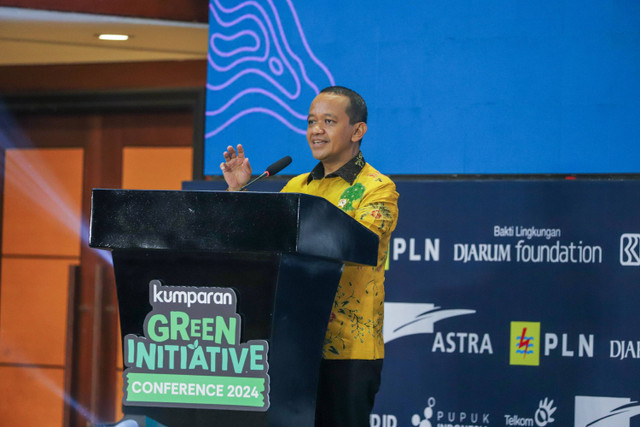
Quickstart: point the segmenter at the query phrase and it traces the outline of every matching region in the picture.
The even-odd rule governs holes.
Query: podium
[[[147,417],[167,426],[313,426],[318,375],[324,337],[334,297],[344,264],[377,265],[378,236],[322,198],[302,194],[200,191],[155,191],[94,189],[92,196],[92,214],[90,228],[90,247],[112,250],[116,282],[123,346],[125,400],[123,410],[126,415]]]

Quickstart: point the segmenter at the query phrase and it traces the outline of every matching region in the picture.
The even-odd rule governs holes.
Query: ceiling
[[[0,66],[89,63],[184,60],[205,59],[207,54],[208,25],[201,23],[182,22],[87,14],[48,11],[18,8],[0,7]],[[128,41],[102,41],[97,38],[98,33],[110,33],[127,34],[131,36]]]

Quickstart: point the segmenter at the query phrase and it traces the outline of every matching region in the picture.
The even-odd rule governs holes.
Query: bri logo
[[[539,366],[540,354],[540,322],[527,322],[515,321],[511,322],[510,345],[510,365]]]
[[[620,264],[624,266],[640,266],[640,234],[636,233],[626,233],[621,235],[620,242]]]

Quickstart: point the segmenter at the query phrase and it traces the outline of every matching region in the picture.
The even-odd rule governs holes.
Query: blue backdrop
[[[400,219],[392,238],[390,267],[385,280],[385,360],[382,385],[372,417],[371,426],[446,426],[627,427],[640,426],[639,383],[640,342],[638,302],[640,298],[640,181],[530,181],[402,182],[398,183]]]
[[[331,0],[320,2],[258,0],[252,1],[210,0],[210,34],[205,151],[205,174],[218,174],[222,151],[230,144],[244,143],[256,171],[288,153],[295,160],[286,173],[302,173],[313,166],[304,135],[308,106],[319,89],[334,83],[354,88],[364,96],[370,108],[369,132],[364,141],[366,158],[385,174],[477,173],[640,173],[640,3],[634,0],[588,1],[573,0],[518,2],[503,0],[476,2],[451,0],[386,2],[376,0],[365,2]]]

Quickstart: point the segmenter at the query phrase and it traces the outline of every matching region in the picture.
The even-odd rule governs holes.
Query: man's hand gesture
[[[223,154],[225,162],[221,163],[220,167],[223,173],[224,178],[228,186],[228,191],[239,191],[243,186],[249,182],[252,172],[252,170],[248,158],[245,158],[244,150],[241,144],[238,144],[237,149],[237,153],[232,146],[228,146],[226,151]]]

